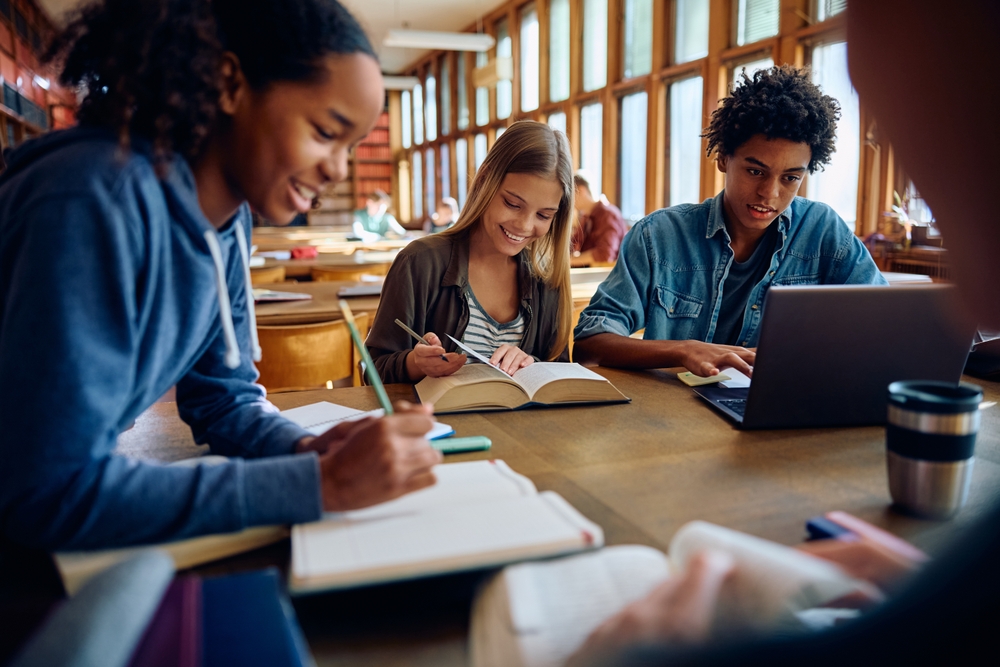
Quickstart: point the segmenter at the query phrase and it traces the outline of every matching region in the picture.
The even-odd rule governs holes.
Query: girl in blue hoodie
[[[62,63],[62,83],[87,91],[79,110],[79,127],[42,136],[8,153],[0,187],[0,539],[42,548],[98,548],[174,539],[264,525],[318,520],[322,511],[367,506],[434,483],[430,467],[441,459],[423,437],[432,424],[427,410],[406,407],[393,417],[344,426],[316,438],[277,414],[257,383],[253,361],[258,355],[247,257],[251,207],[273,222],[285,222],[308,210],[323,186],[346,178],[348,151],[372,128],[385,100],[380,71],[371,46],[355,19],[334,0],[108,0],[84,7],[49,52]],[[232,460],[220,466],[170,467],[123,458],[113,453],[118,434],[174,384],[179,412],[198,441]]]

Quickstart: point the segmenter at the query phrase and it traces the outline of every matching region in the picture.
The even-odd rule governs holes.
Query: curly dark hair
[[[61,65],[61,83],[85,91],[78,114],[79,123],[116,129],[124,146],[133,135],[152,141],[157,158],[166,158],[175,153],[196,160],[217,122],[221,58],[226,51],[235,54],[248,84],[258,91],[277,81],[302,81],[320,75],[322,58],[327,55],[361,53],[376,57],[370,42],[355,18],[335,0],[100,0],[82,8],[51,45],[44,59]]]
[[[839,103],[810,81],[807,70],[784,65],[755,71],[751,77],[742,71],[742,81],[734,86],[719,108],[712,113],[710,125],[701,136],[708,140],[707,152],[709,156],[729,156],[754,135],[763,134],[769,139],[780,138],[808,144],[811,150],[811,157],[808,167],[810,174],[829,162],[835,149],[836,125],[841,115]]]

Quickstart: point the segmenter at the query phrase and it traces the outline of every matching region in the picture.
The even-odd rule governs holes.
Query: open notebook
[[[319,522],[294,526],[292,533],[292,561],[288,587],[294,593],[305,593],[489,567],[527,559],[571,553],[603,545],[603,532],[554,492],[538,493],[531,481],[497,460],[444,464],[433,468],[438,481],[434,486],[371,508],[329,515]]]
[[[720,593],[717,622],[719,630],[803,627],[793,615],[859,590],[876,595],[871,585],[851,578],[837,566],[788,547],[698,520],[682,526],[671,542],[669,556],[649,547],[633,545],[611,547],[592,553],[543,562],[514,565],[503,569],[482,588],[473,605],[470,632],[471,667],[509,666],[516,667],[555,667],[563,664],[601,623],[632,602],[642,598],[672,574],[683,572],[692,555],[709,548],[729,553],[736,563],[735,574],[728,580]]]
[[[365,412],[329,402],[324,401],[282,411],[282,416],[294,422],[315,435],[319,435],[339,423],[356,420],[366,416],[381,417],[384,413],[383,409],[378,409]],[[455,433],[454,429],[449,425],[438,422],[434,422],[432,429],[426,436],[429,440],[433,440],[450,436]]]

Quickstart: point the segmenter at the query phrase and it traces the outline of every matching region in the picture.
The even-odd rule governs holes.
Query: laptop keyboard
[[[741,416],[744,416],[746,405],[746,399],[718,399],[717,403],[731,410]]]

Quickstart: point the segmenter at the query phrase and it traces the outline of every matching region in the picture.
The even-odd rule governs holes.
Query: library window
[[[600,102],[584,106],[580,110],[580,169],[584,171],[593,189],[595,197],[602,191],[603,175],[602,169],[603,145],[603,108]]]
[[[469,110],[467,90],[466,63],[466,53],[460,52],[457,56],[457,102],[458,106],[457,121],[457,126],[458,130],[465,130],[469,125]]]
[[[539,26],[537,12],[533,3],[521,8],[520,17],[520,63],[521,111],[529,111],[537,109],[539,105]]]
[[[426,165],[425,186],[425,209],[428,217],[436,210],[436,189],[435,166],[435,157],[433,149],[428,149],[425,154]]]
[[[422,196],[423,190],[422,163],[421,154],[418,152],[414,152],[411,159],[413,184],[412,185],[412,215],[413,219],[419,219],[423,217]]]
[[[675,40],[674,59],[675,63],[684,63],[706,57],[708,53],[709,15],[709,0],[677,0],[675,6]]]
[[[467,193],[468,177],[468,147],[466,139],[461,138],[456,141],[455,149],[456,153],[456,198],[460,208],[464,207]]]
[[[852,86],[848,72],[846,41],[814,47],[812,54],[812,79],[825,93],[839,101],[841,108],[841,118],[837,125],[836,147],[830,164],[808,177],[805,195],[810,199],[829,204],[854,231],[857,214],[857,198],[860,157],[860,114],[858,97]]]
[[[780,6],[780,0],[738,0],[737,7],[737,45],[741,46],[777,35],[779,30]]]
[[[477,126],[482,126],[488,124],[490,119],[489,106],[489,90],[485,87],[480,87],[475,89],[475,117]],[[476,67],[482,67],[488,64],[488,56],[486,52],[476,52]]]
[[[512,82],[508,80],[500,80],[496,86],[496,119],[503,119],[509,118],[513,110],[512,105]],[[497,22],[497,38],[496,51],[497,57],[512,58],[512,43],[506,19]]]
[[[822,21],[835,15],[840,13],[846,9],[847,4],[847,0],[815,0],[815,15],[817,21]]]
[[[440,103],[441,119],[441,132],[442,136],[447,136],[451,131],[451,101],[450,70],[450,59],[446,55],[441,61],[440,75],[441,91]]]
[[[700,135],[702,131],[702,104],[703,82],[701,77],[693,77],[672,83],[669,88],[669,113],[670,143],[668,168],[669,172],[669,206],[685,203],[696,203],[700,201],[700,178],[702,151],[702,141]]]
[[[437,137],[437,99],[436,80],[434,76],[428,75],[426,82],[426,136],[428,141],[434,141]]]
[[[569,0],[551,0],[549,11],[549,100],[554,102],[568,99],[570,92],[570,4]]]
[[[731,76],[731,82],[734,87],[742,85],[744,72],[748,78],[752,78],[754,72],[763,69],[767,69],[774,66],[773,60],[768,57],[738,64],[733,68]]]
[[[412,120],[411,97],[410,91],[406,90],[401,92],[401,139],[403,148],[410,148],[412,142],[411,137],[411,124]]]
[[[624,78],[630,78],[649,74],[652,68],[652,42],[653,22],[652,17],[653,5],[652,0],[625,0],[624,29],[624,38],[623,42],[624,54]]]
[[[413,141],[415,145],[421,145],[424,141],[423,87],[418,83],[413,90]]]
[[[441,165],[440,169],[441,179],[441,198],[451,197],[450,184],[450,153],[448,144],[442,144],[440,147],[440,157]]]
[[[502,126],[497,128],[495,132],[495,136],[494,140],[499,139],[505,131],[506,129],[507,128]]]
[[[486,135],[481,133],[474,136],[474,158],[476,172],[479,169],[485,159],[488,148]]]
[[[645,215],[646,173],[646,140],[648,99],[645,91],[622,97],[621,103],[620,134],[620,208],[626,220],[636,221]]]
[[[552,128],[560,131],[566,134],[566,114],[563,112],[556,112],[548,116],[547,122]]]
[[[607,66],[608,0],[583,0],[583,91],[588,92],[604,87],[607,82]]]

